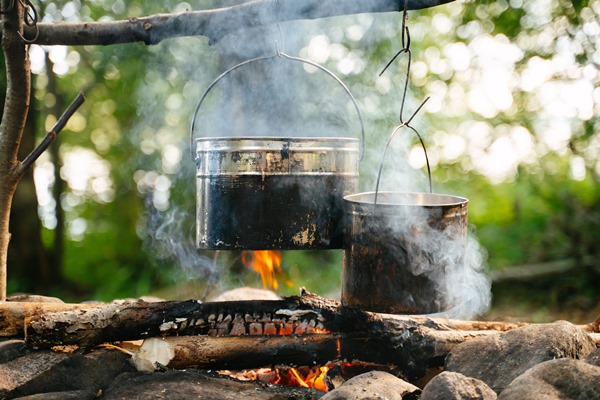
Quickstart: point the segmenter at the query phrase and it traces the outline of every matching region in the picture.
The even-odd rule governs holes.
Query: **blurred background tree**
[[[526,314],[542,320],[564,315],[571,320],[599,312],[600,220],[600,138],[598,131],[600,108],[600,1],[531,0],[463,1],[409,14],[412,62],[406,108],[411,114],[427,95],[430,99],[414,122],[424,137],[432,167],[434,190],[469,197],[469,218],[483,247],[487,250],[490,273],[494,277],[495,312],[499,315]],[[34,104],[30,112],[30,132],[42,132],[52,125],[66,102],[82,89],[88,98],[52,149],[39,160],[30,181],[21,181],[11,219],[13,236],[9,252],[8,293],[23,291],[54,295],[72,301],[158,294],[167,297],[202,297],[233,286],[260,285],[260,277],[241,266],[239,253],[200,253],[194,249],[195,209],[195,169],[189,154],[189,125],[193,109],[206,86],[229,65],[254,55],[245,36],[229,37],[210,47],[205,38],[172,39],[151,47],[135,44],[101,47],[30,47],[34,82]],[[318,21],[300,21],[250,32],[250,36],[277,47],[328,67],[344,81],[359,101],[367,132],[367,155],[361,166],[361,189],[372,190],[383,144],[397,122],[407,64],[402,56],[380,77],[381,68],[402,48],[400,13],[341,17]],[[39,12],[44,22],[114,19],[223,6],[223,3],[116,1],[40,1]],[[279,287],[282,294],[296,293],[298,285],[328,296],[339,291],[340,251],[288,252],[284,253],[283,268],[291,284]],[[399,138],[392,158],[387,161],[383,190],[427,190],[423,152],[414,137]],[[502,271],[518,265],[521,271],[571,271],[551,278],[539,276],[523,285]],[[328,91],[306,86],[315,74],[293,75],[296,91],[324,97]],[[323,109],[346,121],[348,129],[356,133],[356,120],[346,109]]]

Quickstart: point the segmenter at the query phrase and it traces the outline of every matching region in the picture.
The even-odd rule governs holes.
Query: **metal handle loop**
[[[388,149],[394,137],[398,131],[402,128],[407,127],[415,133],[419,140],[423,149],[425,156],[428,176],[429,190],[430,193],[433,193],[432,186],[432,182],[430,166],[429,160],[425,144],[421,136],[417,130],[409,124],[412,119],[428,99],[427,97],[421,105],[415,112],[408,122],[400,125],[396,127],[390,135],[386,144],[382,157],[377,176],[375,192],[373,205],[376,206],[379,192],[380,180],[385,159]]]
[[[202,104],[212,88],[225,76],[237,69],[251,63],[271,59],[277,57],[281,57],[293,61],[301,62],[312,66],[324,72],[336,81],[343,89],[350,98],[359,118],[361,129],[361,147],[359,160],[363,159],[365,151],[365,131],[363,119],[356,100],[348,88],[341,79],[328,69],[316,63],[306,59],[291,56],[277,50],[276,54],[266,56],[262,56],[246,60],[230,68],[219,75],[207,88],[201,97],[195,109],[191,123],[190,134],[190,152],[193,160],[196,161],[193,146],[195,136],[194,133],[198,112]]]

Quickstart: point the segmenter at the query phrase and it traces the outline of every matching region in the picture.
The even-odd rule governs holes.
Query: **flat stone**
[[[455,372],[484,381],[489,387],[497,393],[502,392],[510,382],[530,368],[542,362],[559,358],[582,358],[593,351],[596,347],[594,342],[586,333],[576,326],[566,321],[560,321],[550,324],[534,324],[500,334],[471,339],[455,347],[447,357],[445,361],[446,371]]]
[[[325,394],[320,400],[363,400],[367,399],[398,400],[403,400],[418,399],[421,392],[419,388],[389,373],[381,371],[371,371],[351,378],[335,389]]]
[[[79,390],[74,391],[69,391],[57,392],[43,393],[20,397],[13,399],[14,400],[93,400],[99,398],[98,394],[91,391]]]
[[[534,400],[566,400],[570,399],[587,400],[600,400],[600,368],[580,360],[565,358],[544,362],[537,365],[528,370],[508,385],[498,398],[498,400],[519,400],[523,399]]]
[[[319,399],[323,393],[315,389],[295,388],[267,384],[260,382],[243,382],[193,369],[186,370],[171,370],[163,372],[138,372],[121,374],[103,393],[102,400],[120,400],[173,399],[184,400],[191,399],[214,400],[238,400],[242,399],[263,400],[290,400]]]
[[[25,386],[44,374],[69,357],[68,354],[49,351],[36,351],[21,357],[16,358],[0,365],[0,398],[5,398],[9,396],[14,397],[25,395],[15,391]],[[33,391],[26,394],[33,394]]]
[[[31,350],[26,347],[24,340],[16,339],[6,340],[0,341],[0,364],[6,363],[14,359],[24,356],[30,352]]]
[[[87,354],[77,354],[48,351],[37,351],[11,361],[0,366],[0,397],[7,396],[13,398],[45,393],[75,391],[79,390],[90,391],[96,393],[110,384],[116,376],[124,372],[136,370],[129,361],[129,356],[119,351],[111,349],[100,349]]]
[[[212,302],[227,301],[254,300],[279,300],[282,298],[271,290],[247,287],[242,287],[234,289],[222,293],[215,297],[209,300]]]
[[[467,377],[459,373],[445,371],[433,378],[425,387],[421,395],[420,400],[496,400],[497,394],[484,382],[475,378]]]

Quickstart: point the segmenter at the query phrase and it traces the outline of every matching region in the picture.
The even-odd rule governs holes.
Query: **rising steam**
[[[192,134],[196,137],[244,136],[276,136],[280,137],[333,136],[357,137],[360,131],[355,113],[346,94],[327,76],[319,72],[308,73],[302,64],[275,58],[236,71],[223,79],[209,96],[198,115],[198,130]],[[480,245],[471,229],[467,230],[466,239],[457,240],[452,232],[422,226],[418,236],[408,231],[423,224],[412,219],[423,215],[419,211],[406,215],[398,215],[386,219],[387,225],[381,230],[414,239],[404,243],[405,250],[411,250],[408,274],[425,277],[433,283],[434,297],[428,300],[447,304],[446,316],[465,318],[484,313],[489,307],[491,298],[489,279],[483,274],[487,268],[485,251]],[[162,260],[178,265],[190,279],[206,281],[208,286],[215,285],[224,276],[212,259],[201,255],[196,248],[194,231],[196,219],[194,206],[180,210],[172,203],[165,212],[148,205],[148,250]],[[282,35],[274,29],[262,37],[253,32],[251,41],[247,33],[224,38],[217,46],[223,63],[217,69],[221,71],[251,58],[276,53],[276,43]],[[406,162],[413,138],[408,134],[396,141],[397,150],[391,152],[397,157],[386,160],[382,190],[413,192],[427,190],[427,180],[421,171],[415,171]],[[193,70],[181,74],[189,79],[187,87],[193,87],[183,95],[184,112],[191,118],[195,102],[201,97],[204,87],[197,82],[208,85],[216,76],[197,76],[204,69],[182,49],[177,55]],[[377,117],[371,116],[367,123],[367,153],[361,165],[361,188],[374,190],[374,172],[379,168],[382,134],[370,132],[369,125]],[[287,42],[285,46],[279,43],[280,49],[291,55],[299,54],[303,38],[293,37],[293,28],[284,33]],[[149,108],[156,105],[154,96],[145,96]],[[183,178],[192,186],[195,180],[191,173]],[[397,249],[396,257],[408,257],[401,249]],[[160,126],[161,121],[149,120],[145,123]],[[158,114],[151,111],[147,114],[155,119]],[[374,106],[374,113],[380,113],[380,106]],[[258,48],[251,48],[250,43],[259,43]],[[310,188],[306,188],[305,195],[310,198]]]

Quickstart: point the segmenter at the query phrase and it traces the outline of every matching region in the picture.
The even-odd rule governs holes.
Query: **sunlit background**
[[[408,12],[412,59],[405,113],[409,117],[426,97],[430,97],[413,122],[426,142],[435,191],[469,197],[469,219],[472,231],[487,251],[490,272],[518,266],[569,260],[575,265],[598,265],[600,221],[600,136],[597,132],[600,109],[600,1],[505,0],[489,2],[460,1],[423,11]],[[195,193],[194,166],[189,152],[190,118],[204,88],[227,66],[246,57],[247,44],[233,36],[209,47],[206,38],[175,38],[153,46],[138,44],[112,46],[52,47],[30,46],[39,131],[48,130],[78,91],[85,91],[87,100],[61,135],[59,151],[42,155],[34,170],[42,242],[48,254],[62,253],[56,287],[47,287],[24,273],[15,249],[9,258],[9,292],[41,290],[70,299],[103,299],[154,294],[170,297],[203,296],[236,286],[260,285],[261,279],[243,266],[240,254],[200,254],[193,249]],[[382,148],[390,132],[397,126],[408,57],[402,54],[382,76],[378,74],[401,47],[401,13],[350,16],[288,23],[249,32],[265,43],[263,53],[274,53],[277,48],[328,67],[348,85],[358,102],[365,121],[367,154],[361,165],[360,190],[372,190]],[[41,1],[39,11],[44,22],[106,20],[221,6],[221,3],[114,1]],[[322,252],[284,252],[282,266],[290,285],[280,285],[280,294],[296,293],[300,285],[322,294],[334,296],[339,287],[340,251]],[[383,188],[406,191],[427,190],[424,153],[416,138],[407,133],[397,141],[392,157],[385,163]],[[318,72],[308,68],[295,84],[298,90]],[[597,300],[585,282],[577,282],[572,289]],[[344,109],[350,133],[356,135],[356,118]],[[580,299],[580,309],[593,306]]]

